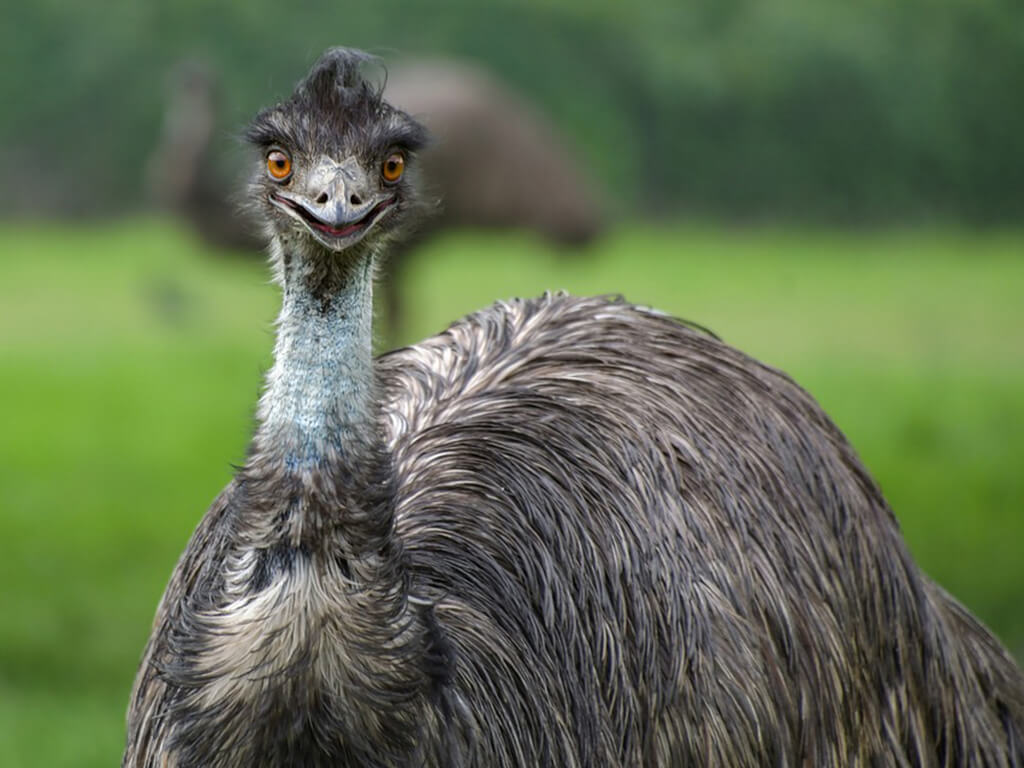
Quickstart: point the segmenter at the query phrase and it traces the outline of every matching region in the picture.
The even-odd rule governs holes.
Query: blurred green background
[[[110,765],[118,759],[129,687],[164,583],[193,526],[243,456],[262,373],[268,364],[277,297],[259,260],[205,246],[183,223],[145,210],[142,171],[159,133],[166,75],[183,56],[199,56],[222,74],[225,123],[221,143],[259,107],[285,94],[325,46],[344,43],[388,55],[447,54],[484,64],[542,109],[563,132],[607,199],[612,232],[573,256],[524,233],[453,232],[427,245],[400,276],[407,311],[397,339],[414,340],[495,299],[562,288],[581,293],[618,292],[706,325],[750,353],[789,372],[824,404],[881,483],[920,565],[994,629],[1020,660],[1024,652],[1024,106],[1024,5],[1006,0],[868,1],[808,0],[615,3],[556,0],[495,4],[309,4],[103,1],[77,5],[47,0],[3,9],[0,39],[0,157],[7,172],[0,194],[0,511],[6,541],[0,579],[0,765]]]

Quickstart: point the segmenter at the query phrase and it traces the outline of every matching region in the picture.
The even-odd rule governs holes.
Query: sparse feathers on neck
[[[273,362],[258,412],[259,427],[253,447],[273,454],[289,467],[320,463],[332,454],[345,453],[345,446],[373,443],[374,397],[372,362],[372,310],[373,254],[367,250],[355,259],[310,258],[308,252],[290,256],[282,269],[284,284]]]

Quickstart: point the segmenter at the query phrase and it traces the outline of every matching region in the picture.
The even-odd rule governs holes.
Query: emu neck
[[[254,448],[274,455],[290,471],[303,471],[332,461],[353,458],[353,454],[375,446],[372,350],[372,257],[368,252],[355,257],[321,253],[313,255],[284,254],[280,277],[283,285],[282,309],[278,320],[274,360],[258,410],[259,427]],[[315,259],[335,260],[325,267]]]
[[[247,501],[243,504],[246,536],[260,550],[277,546],[335,553],[359,571],[363,562],[371,572],[378,558],[389,556],[392,521],[385,462],[377,420],[377,404],[371,347],[373,253],[366,249],[338,254],[315,250],[288,252],[276,241],[277,278],[283,287],[282,307],[278,322],[274,359],[257,412],[258,424],[242,479]]]

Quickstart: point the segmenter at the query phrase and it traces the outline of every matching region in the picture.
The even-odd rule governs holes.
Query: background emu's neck
[[[375,406],[372,359],[372,255],[367,249],[357,255],[325,253],[282,253],[278,275],[283,287],[282,307],[278,322],[274,359],[258,409],[259,426],[254,443],[255,451],[278,459],[288,471],[305,470],[337,460],[344,462],[375,445]]]

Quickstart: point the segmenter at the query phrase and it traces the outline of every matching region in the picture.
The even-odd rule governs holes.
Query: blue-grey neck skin
[[[376,570],[391,537],[391,515],[381,483],[387,469],[377,423],[377,402],[372,354],[372,318],[373,274],[377,245],[361,241],[341,252],[327,251],[302,232],[279,232],[272,238],[273,275],[282,288],[282,306],[278,321],[273,363],[257,411],[257,427],[242,478],[247,500],[242,507],[248,544],[257,550],[283,546],[300,551],[332,552],[350,564],[353,574]]]
[[[283,243],[275,239],[277,276],[283,290],[273,362],[257,412],[259,425],[254,447],[275,455],[289,472],[312,468],[336,457],[344,458],[345,447],[363,445],[373,440],[372,305],[373,293],[373,254],[366,248],[356,255],[323,252],[313,243]],[[321,260],[335,260],[334,271],[325,275]],[[318,280],[322,295],[317,295]]]

